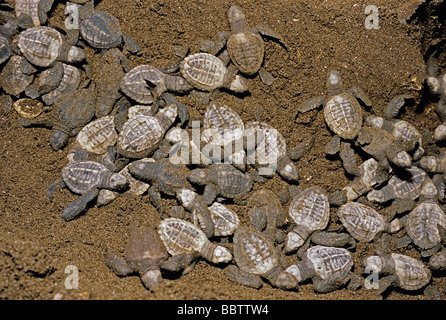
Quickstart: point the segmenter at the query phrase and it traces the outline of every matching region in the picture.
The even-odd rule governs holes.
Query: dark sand
[[[374,1],[379,8],[379,30],[365,29],[365,7],[371,2],[357,1],[212,1],[194,1],[104,0],[97,3],[97,7],[116,16],[123,30],[132,35],[143,46],[140,54],[128,56],[132,67],[145,63],[162,67],[177,60],[173,47],[188,45],[193,53],[198,52],[200,39],[212,39],[217,32],[230,30],[225,13],[232,2],[242,7],[251,26],[262,23],[282,34],[289,47],[289,52],[276,42],[266,39],[264,67],[277,79],[272,86],[264,86],[257,75],[247,79],[252,94],[241,98],[226,92],[221,93],[219,100],[236,110],[245,122],[253,120],[256,106],[262,105],[264,121],[279,129],[291,148],[310,135],[317,139],[313,148],[296,163],[300,173],[300,188],[317,185],[330,192],[345,186],[349,181],[338,157],[328,158],[325,154],[325,146],[332,136],[325,123],[322,112],[315,110],[301,115],[295,123],[296,106],[312,96],[324,94],[327,71],[332,68],[340,70],[346,87],[360,86],[372,100],[374,113],[381,115],[388,102],[398,94],[413,94],[416,104],[403,108],[400,118],[412,122],[420,131],[432,130],[441,123],[434,111],[435,97],[425,98],[425,54],[433,43],[437,42],[435,30],[439,28],[438,21],[416,16],[416,10],[425,1]],[[67,299],[355,299],[376,299],[376,293],[363,287],[355,292],[344,288],[327,294],[314,293],[311,283],[305,283],[296,291],[283,291],[266,284],[258,290],[239,285],[226,278],[222,269],[201,260],[192,272],[184,276],[165,279],[153,292],[147,291],[137,276],[119,278],[104,265],[103,256],[105,249],[123,256],[132,221],[155,226],[160,218],[147,196],[121,197],[108,206],[98,208],[94,206],[73,221],[65,222],[60,213],[76,196],[67,190],[58,191],[51,202],[45,194],[47,186],[61,177],[61,170],[67,163],[68,147],[56,153],[49,146],[50,131],[43,128],[22,128],[17,122],[17,113],[13,110],[0,116],[0,299],[52,299],[56,297]],[[361,275],[360,260],[373,253],[372,244],[359,244],[353,254],[356,274]],[[66,269],[70,264],[79,268],[79,290],[65,289]],[[254,189],[268,188],[277,193],[287,187],[287,183],[276,175],[272,178],[256,184]],[[189,108],[192,116],[202,116],[207,106],[198,104],[193,96],[184,95],[177,98]],[[411,293],[396,289],[384,296],[388,299],[427,299],[422,290]],[[63,4],[56,4],[49,19],[53,25],[63,27]],[[431,283],[445,296],[446,277],[435,274]],[[420,258],[417,248],[410,246],[394,251]],[[246,224],[246,208],[230,204]],[[96,51],[87,49],[88,60],[91,64]],[[294,254],[287,257],[289,262],[298,261]],[[174,204],[173,199],[165,199],[166,205]],[[338,208],[332,206],[333,215]],[[403,231],[394,236],[403,236]]]

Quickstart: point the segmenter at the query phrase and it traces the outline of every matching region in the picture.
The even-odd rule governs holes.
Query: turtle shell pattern
[[[95,120],[91,122],[81,129],[76,138],[76,141],[80,144],[82,148],[91,153],[98,154],[102,154],[106,152],[108,147],[113,145],[117,142],[118,135],[115,129],[113,116],[106,116]]]
[[[363,119],[361,107],[356,99],[349,94],[345,93],[341,93],[330,98],[326,103],[324,109],[324,114],[325,120],[330,129],[337,135],[345,139],[353,139],[359,132],[361,128]]]
[[[264,44],[262,39],[259,34],[249,33],[238,33],[231,36],[227,42],[227,49],[231,59],[234,64],[242,73],[249,75],[253,75],[259,70],[264,58]]]
[[[175,218],[168,218],[161,221],[158,228],[158,232],[162,241],[165,245],[168,252],[172,255],[177,255],[185,253],[200,252],[203,247],[204,247],[205,243],[209,241],[203,231],[202,231],[193,224],[184,220]]]
[[[180,69],[183,76],[191,85],[198,89],[206,91],[211,91],[222,86],[223,86],[228,70],[220,59],[208,53],[196,53],[188,56],[181,62]]]
[[[441,241],[440,234],[437,225],[440,225],[446,229],[446,217],[442,209],[436,203],[428,202],[422,202],[415,207],[410,213],[408,217],[408,221],[407,230],[408,234],[415,244],[422,249],[428,249],[433,247]]]
[[[210,142],[219,145],[223,145],[242,138],[245,129],[244,124],[241,118],[234,110],[227,106],[214,102],[207,109],[205,114],[203,127],[204,131],[203,133],[206,142]]]
[[[385,221],[383,217],[372,208],[360,203],[354,202],[348,202],[340,207],[337,213],[343,225],[356,240],[368,242],[375,238],[376,234],[384,229]]]
[[[329,204],[327,194],[319,187],[314,186],[306,189],[294,197],[290,204],[289,211],[289,215],[296,224],[305,226],[308,230],[321,230],[325,228],[329,221]]]
[[[252,180],[251,178],[229,164],[223,164],[214,164],[210,166],[211,174],[213,177],[213,183],[218,187],[220,191],[220,195],[227,198],[233,198],[242,193],[250,190],[252,186]]]
[[[215,201],[211,206],[208,207],[212,220],[214,224],[214,229],[215,227],[214,234],[216,236],[225,236],[233,234],[236,229],[239,225],[240,221],[236,213],[228,208],[222,204]]]
[[[18,95],[26,89],[32,82],[34,78],[33,74],[36,70],[26,59],[21,56],[13,55],[6,64],[0,74],[0,84],[4,91],[8,94],[14,95]]]
[[[147,83],[146,79],[151,79],[153,71],[153,67],[148,65],[139,65],[132,69],[124,75],[121,81],[121,88],[124,93],[129,97],[139,103],[144,104],[152,104],[154,100],[153,96]]]
[[[80,161],[78,162],[74,162],[69,164],[62,169],[62,177],[69,189],[76,193],[80,194],[84,194],[90,191],[98,186],[101,182],[104,174],[110,172],[105,166],[100,163],[93,161]]]
[[[83,38],[87,41],[90,46],[97,48],[111,48],[117,46],[121,43],[122,38],[122,34],[120,26],[118,20],[112,15],[100,10],[95,10],[95,12],[90,18],[82,20],[80,24],[80,32]]]
[[[234,238],[234,257],[236,262],[240,269],[247,272],[260,275],[267,273],[275,267],[278,263],[278,255],[272,242],[259,232],[245,227],[246,228],[238,228],[235,233]]]
[[[408,256],[394,253],[392,253],[391,256],[394,262],[395,273],[398,277],[400,281],[400,287],[407,290],[416,290],[423,287],[430,281],[431,273],[430,271],[423,263]]]
[[[158,235],[153,229],[146,227],[141,227],[131,232],[126,249],[126,260],[130,262],[135,260],[135,262],[140,261],[144,259],[160,259],[167,258],[167,253],[165,248],[160,240]]]
[[[53,64],[59,55],[60,54],[63,40],[60,32],[52,28],[44,26],[40,26],[27,29],[20,33],[18,40],[18,47],[27,60],[33,64],[42,67],[47,67]]]
[[[11,54],[11,50],[8,39],[5,36],[1,35],[0,36],[0,64],[1,64],[7,60],[10,56]]]
[[[344,278],[351,269],[353,265],[353,260],[350,253],[347,249],[334,247],[329,247],[318,245],[308,249],[306,253],[306,257],[310,260],[313,265],[315,273],[323,280],[333,280],[340,279]]]

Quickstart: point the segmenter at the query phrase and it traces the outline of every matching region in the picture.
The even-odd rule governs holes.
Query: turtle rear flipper
[[[80,214],[81,212],[85,210],[90,202],[97,198],[99,192],[98,188],[93,190],[81,196],[76,199],[63,210],[62,216],[66,221],[74,218]]]

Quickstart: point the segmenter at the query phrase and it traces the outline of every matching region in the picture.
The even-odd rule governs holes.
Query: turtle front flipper
[[[349,89],[350,93],[350,94],[356,98],[361,101],[368,107],[372,107],[372,102],[361,88],[355,86]]]
[[[58,190],[65,188],[66,186],[65,182],[62,180],[58,180],[47,187],[46,193],[49,199],[52,200],[53,200],[54,196],[54,193]]]
[[[285,41],[281,35],[269,27],[262,25],[258,25],[253,28],[254,33],[256,32],[260,33],[260,34],[268,37],[273,38],[279,42],[288,52],[289,50],[289,49]]]
[[[297,109],[298,113],[302,113],[307,112],[311,110],[315,109],[325,104],[326,100],[326,98],[322,96],[316,96],[302,103]]]
[[[125,276],[133,272],[133,270],[128,264],[125,260],[119,257],[114,254],[109,253],[105,253],[105,263],[107,267],[113,271],[116,275],[121,276]]]
[[[62,217],[67,221],[72,219],[79,215],[82,211],[84,211],[90,202],[97,198],[99,192],[98,188],[84,194],[76,199],[65,208],[62,214]]]

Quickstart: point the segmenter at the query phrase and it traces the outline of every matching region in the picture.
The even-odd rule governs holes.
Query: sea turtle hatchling
[[[50,115],[44,118],[39,117],[34,119],[19,118],[19,122],[23,127],[36,126],[44,126],[52,128],[52,136],[50,140],[50,143],[53,149],[58,150],[62,148],[67,144],[69,137],[74,136],[93,118],[95,110],[94,107],[95,98],[93,94],[94,86],[89,87],[76,90],[61,97],[56,101]]]
[[[355,202],[347,202],[338,209],[337,214],[343,225],[354,238],[359,241],[368,242],[374,239],[377,234],[383,231],[393,233],[399,231],[403,226],[402,222],[398,219],[395,219],[390,223],[386,221],[385,217],[381,215],[372,208],[361,203]]]
[[[248,91],[248,88],[244,79],[227,68],[223,62],[216,56],[206,53],[195,53],[197,54],[190,55],[184,58],[180,65],[180,70],[182,75],[186,81],[196,88],[203,91],[211,91],[223,87],[235,92],[242,93]]]
[[[65,220],[70,220],[74,218],[83,211],[87,207],[88,203],[97,198],[100,189],[105,188],[118,191],[123,190],[128,187],[129,182],[126,177],[118,173],[115,173],[109,170],[103,165],[94,161],[77,161],[69,164],[62,169],[62,180],[57,181],[49,186],[47,189],[47,194],[51,200],[56,189],[67,187],[73,192],[82,195],[64,209],[62,216]]]
[[[358,99],[368,106],[371,106],[371,102],[362,90],[356,87],[351,88],[348,93],[344,88],[340,73],[335,70],[331,70],[328,75],[326,85],[328,97],[318,96],[304,102],[298,108],[298,112],[306,112],[315,109],[322,105],[324,108],[324,118],[329,128],[338,136],[347,140],[355,138],[358,134],[361,128],[363,119],[361,106],[358,102]]]
[[[12,53],[8,38],[0,32],[0,64],[1,64],[8,60]]]
[[[318,245],[308,249],[305,254],[299,262],[288,267],[285,271],[293,276],[298,283],[302,282],[308,279],[312,279],[314,290],[320,293],[326,293],[335,290],[350,281],[349,287],[355,288],[357,281],[357,276],[351,270],[354,264],[353,259],[349,251],[343,248],[331,247]]]
[[[122,40],[122,32],[118,20],[112,15],[101,10],[95,9],[93,13],[86,17],[80,17],[81,19],[79,26],[80,33],[90,46],[102,49],[115,47],[121,44]]]
[[[85,59],[85,52],[80,47],[72,46],[65,42],[60,32],[55,29],[45,26],[40,26],[27,29],[21,32],[19,35],[17,44],[20,51],[29,62],[40,67],[46,67],[50,66],[58,59],[71,63],[75,62],[79,62]]]
[[[0,74],[0,84],[4,91],[8,94],[13,96],[17,96],[21,93],[33,82],[34,76],[33,74],[37,71],[25,58],[18,55],[13,55],[4,66]]]
[[[151,289],[161,282],[162,278],[160,267],[160,263],[168,258],[168,254],[164,245],[161,241],[156,231],[151,228],[143,226],[143,227],[134,228],[131,232],[126,248],[125,255],[125,259],[121,258],[114,254],[106,252],[105,257],[105,265],[119,276],[125,276],[134,273],[138,273],[142,282],[147,289]]]
[[[428,60],[427,65],[427,77],[426,82],[428,86],[430,92],[434,94],[439,95],[439,100],[435,110],[443,124],[440,126],[438,139],[439,141],[443,137],[445,126],[444,122],[446,121],[446,73],[441,74],[438,61],[435,56],[431,56]]]
[[[212,220],[214,224],[214,236],[228,236],[233,234],[240,224],[240,220],[237,214],[226,206],[218,202],[214,202],[211,206],[208,207],[210,214]]]
[[[64,95],[74,91],[79,87],[81,80],[81,76],[82,74],[80,69],[72,65],[61,63],[60,64],[62,67],[62,72],[59,79],[59,74],[55,75],[52,71],[55,71],[52,69],[60,69],[55,65],[60,65],[56,62],[53,67],[45,70],[40,74],[39,81],[39,86],[38,91],[42,96],[42,101],[47,105],[51,105],[61,97]],[[55,83],[53,88],[53,84],[49,83]]]
[[[51,8],[53,4],[54,0],[15,0],[15,13],[18,19],[22,15],[26,15],[31,18],[34,26],[39,26],[46,23],[47,19],[47,13]]]
[[[378,286],[378,293],[382,294],[386,289],[393,285],[406,290],[417,290],[427,285],[431,279],[431,271],[420,261],[405,255],[394,253],[386,254],[366,257],[362,263],[363,265],[369,272],[372,271],[379,274],[384,274],[388,276],[379,278]]]
[[[420,158],[419,165],[420,167],[428,172],[437,173],[446,173],[446,152],[442,152],[438,155],[427,155]]]
[[[203,195],[203,199],[209,206],[213,201],[219,195],[225,198],[233,199],[236,203],[244,199],[244,198],[251,189],[253,184],[251,176],[240,171],[230,164],[216,163],[204,168],[199,168],[193,169],[187,177],[187,178],[191,183],[201,185],[206,185]]]
[[[215,264],[226,263],[232,260],[232,253],[226,248],[209,241],[203,231],[193,224],[184,220],[176,218],[168,218],[161,221],[158,226],[158,232],[162,241],[165,245],[168,252],[173,256],[198,252],[205,259]]]
[[[118,153],[128,158],[144,158],[152,155],[154,151],[158,148],[166,131],[173,123],[177,117],[177,106],[173,104],[167,106],[159,111],[155,116],[139,116],[129,118],[124,124],[119,135],[117,145]]]
[[[313,232],[317,230],[322,230],[327,227],[329,220],[330,207],[326,193],[320,187],[312,186],[297,194],[293,199],[290,204],[288,213],[295,225],[293,229],[287,234],[284,251],[288,253],[302,246]]]
[[[288,181],[297,181],[299,176],[297,168],[288,155],[288,153],[286,141],[282,135],[277,129],[266,123],[255,121],[246,123],[245,128],[245,136],[247,140],[246,144],[248,148],[247,155],[247,162],[257,167],[260,175],[265,176],[272,176],[276,170],[282,178]],[[248,147],[254,145],[256,148]]]
[[[234,234],[234,258],[237,266],[231,265],[225,268],[225,274],[231,279],[244,285],[256,288],[259,288],[262,284],[261,277],[270,282],[273,286],[288,290],[297,288],[297,282],[292,275],[286,272],[279,261],[279,254],[272,241],[268,239],[260,232],[247,227],[239,227]]]

